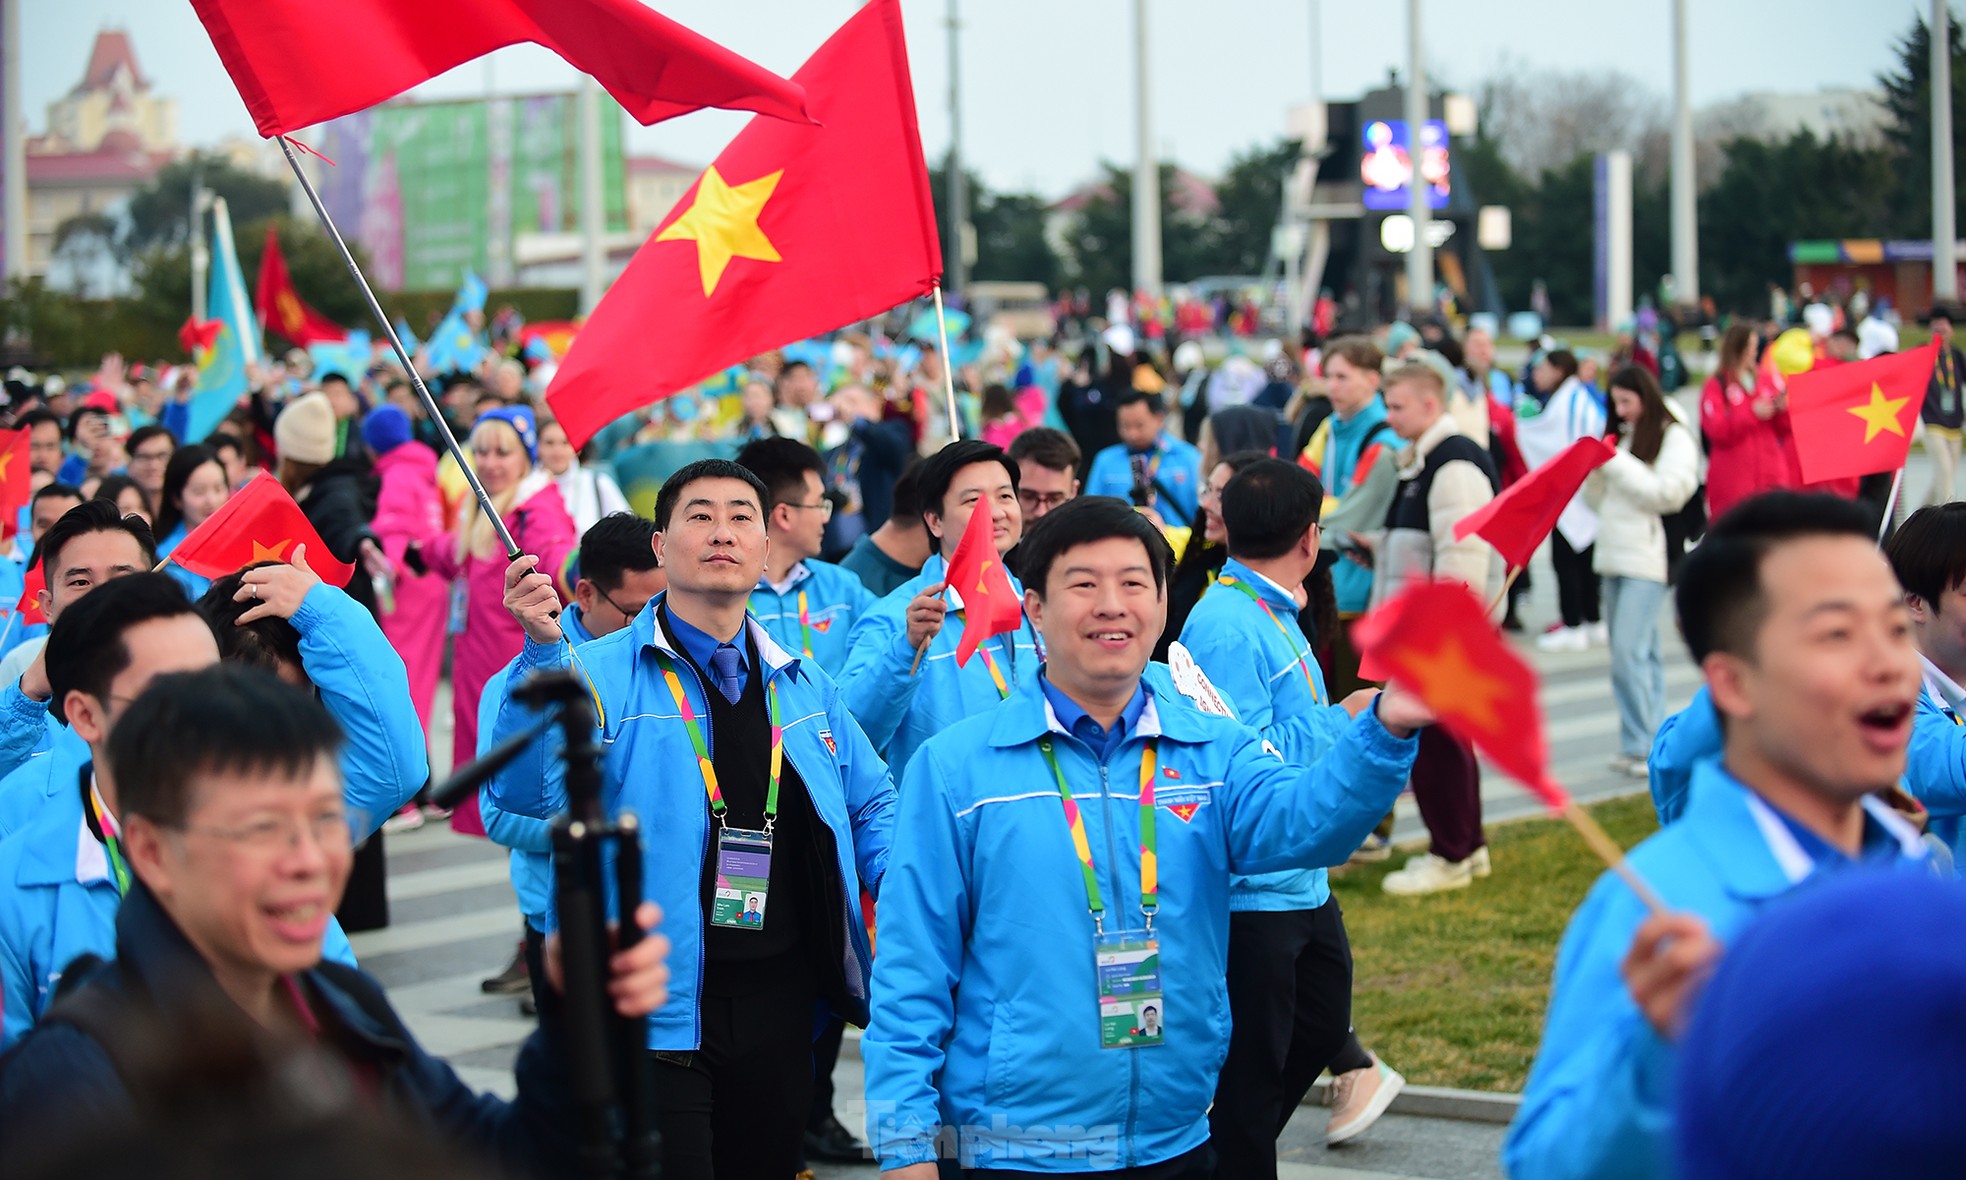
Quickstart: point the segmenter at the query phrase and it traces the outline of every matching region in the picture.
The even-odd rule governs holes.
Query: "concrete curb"
[[[1388,1107],[1390,1113],[1420,1117],[1441,1118],[1504,1125],[1512,1121],[1520,1105],[1522,1095],[1505,1092],[1484,1092],[1461,1089],[1406,1085]],[[1302,1103],[1306,1106],[1324,1106],[1329,1081],[1319,1080]]]

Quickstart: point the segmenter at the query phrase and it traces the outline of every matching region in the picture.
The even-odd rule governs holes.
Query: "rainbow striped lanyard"
[[[1007,699],[1010,689],[1007,681],[992,655],[989,645],[991,641],[987,639],[978,645],[977,651],[981,656],[999,694],[1001,699]]]
[[[721,826],[727,827],[726,815],[728,808],[723,796],[712,759],[696,713],[686,694],[672,658],[658,648],[654,654],[681,715],[696,755],[708,798],[711,812]],[[771,832],[777,814],[783,755],[782,728],[778,693],[776,682],[767,682],[767,695],[771,725],[769,784],[764,816],[765,832]]]
[[[130,882],[130,872],[120,846],[120,830],[104,805],[96,786],[92,781],[89,792],[89,801],[91,812],[104,843],[115,886],[120,896],[126,895]]]
[[[1143,749],[1139,777],[1141,909],[1149,932],[1158,909],[1158,875],[1154,791],[1157,757],[1157,739],[1149,739]],[[1051,737],[1047,735],[1039,740],[1039,747],[1055,778],[1073,843],[1080,864],[1089,910],[1094,919],[1096,935],[1103,935],[1104,902],[1097,881],[1091,850],[1079,804],[1073,796],[1054,751]]]
[[[807,659],[813,658],[813,653],[809,618],[807,593],[802,589],[797,595],[798,617],[801,629],[803,655]]]
[[[1218,578],[1217,584],[1233,588],[1243,593],[1259,606],[1281,633],[1292,648],[1296,649],[1296,641],[1268,602],[1248,583],[1231,575],[1223,575]],[[1296,653],[1294,659],[1303,674],[1312,693],[1315,703],[1322,705],[1324,701],[1308,663],[1309,651],[1307,647]]]

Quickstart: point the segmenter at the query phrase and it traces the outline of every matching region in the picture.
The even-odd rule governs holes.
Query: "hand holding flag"
[[[261,560],[291,561],[297,549],[304,546],[317,573],[325,581],[344,589],[354,574],[354,565],[336,560],[295,501],[272,475],[261,471],[182,541],[168,558],[188,570],[210,578],[220,578]]]
[[[1551,812],[1567,819],[1655,914],[1666,910],[1654,891],[1626,864],[1622,851],[1549,773],[1536,674],[1500,636],[1474,593],[1457,580],[1418,582],[1357,622],[1351,636],[1363,655],[1421,698],[1442,724],[1542,800]]]
[[[1803,480],[1809,484],[1897,470],[1905,465],[1912,435],[1938,355],[1936,342],[1926,347],[1858,362],[1808,370],[1788,377],[1789,419]]]
[[[1021,600],[1012,588],[1007,572],[996,549],[991,509],[987,503],[980,501],[974,507],[965,530],[949,560],[946,583],[959,597],[965,622],[955,655],[958,666],[964,665],[982,642],[995,635],[1019,629],[1024,621]]]

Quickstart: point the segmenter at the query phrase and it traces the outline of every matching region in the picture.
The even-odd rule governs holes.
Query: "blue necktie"
[[[743,668],[740,654],[734,646],[726,644],[718,647],[712,654],[710,662],[713,679],[717,687],[731,704],[737,703],[742,694],[743,684],[742,678]]]

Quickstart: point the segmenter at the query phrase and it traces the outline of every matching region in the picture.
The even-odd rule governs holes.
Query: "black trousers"
[[[1117,1180],[1210,1180],[1216,1173],[1208,1147],[1204,1146],[1174,1159],[1157,1164],[1108,1171],[1071,1173],[1073,1177],[1108,1177]],[[1056,1180],[1060,1173],[993,1170],[965,1170],[962,1174],[970,1180]]]
[[[1551,532],[1551,557],[1557,584],[1561,619],[1565,626],[1575,627],[1600,621],[1600,589],[1599,578],[1592,568],[1594,545],[1579,551],[1572,548],[1559,530]]]
[[[818,1130],[828,1119],[837,1118],[834,1108],[835,1088],[832,1078],[842,1046],[845,1022],[836,1016],[830,1018],[813,1045],[814,1069],[814,1086],[806,1127]]]
[[[1480,791],[1480,767],[1472,748],[1436,724],[1422,728],[1410,780],[1416,804],[1430,835],[1430,852],[1452,863],[1464,860],[1485,844]]]
[[[1275,1180],[1277,1138],[1319,1074],[1349,1047],[1362,1058],[1350,1031],[1352,961],[1339,903],[1335,896],[1314,910],[1232,913],[1227,964],[1227,984],[1233,1024],[1228,1052],[1210,1113],[1211,1139],[1220,1176],[1237,1180]]]
[[[524,926],[524,955],[528,970],[528,980],[537,1011],[542,1022],[561,1020],[562,995],[550,985],[544,965],[543,950],[545,935],[534,929],[528,921]]]
[[[662,1174],[666,1180],[787,1180],[798,1171],[813,1085],[812,1042],[816,988],[809,971],[793,971],[774,978],[759,990],[738,996],[706,993],[701,1000],[702,1049],[692,1053],[654,1053],[655,1120],[662,1139]]]

